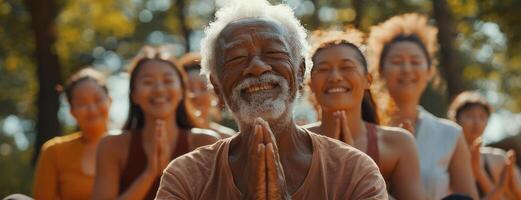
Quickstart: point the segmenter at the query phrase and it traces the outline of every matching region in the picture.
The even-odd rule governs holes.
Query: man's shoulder
[[[370,164],[374,165],[374,168],[377,169],[376,165],[371,158],[361,151],[341,141],[311,132],[309,132],[314,144],[314,148],[318,148],[313,152],[318,152],[322,160],[326,159],[332,161],[339,162],[335,164],[350,163],[350,165],[357,165],[361,164],[364,165]]]
[[[181,173],[189,175],[189,173],[194,173],[198,172],[211,170],[221,153],[223,153],[225,145],[229,142],[229,139],[223,139],[219,140],[213,144],[201,147],[198,148],[175,159],[171,162],[165,170],[171,173]]]
[[[385,182],[376,164],[369,156],[353,147],[342,142],[325,136],[310,133],[310,136],[315,144],[313,152],[317,154],[319,157],[321,169],[326,177],[323,177],[334,185],[342,185],[342,191],[347,192],[348,197],[356,199],[363,199],[368,198],[375,199],[386,199]]]

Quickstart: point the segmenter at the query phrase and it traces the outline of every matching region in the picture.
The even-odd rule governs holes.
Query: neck
[[[102,137],[105,136],[106,132],[107,132],[105,127],[102,131],[97,132],[92,131],[88,131],[82,130],[81,138],[83,142],[90,146],[90,144],[94,145],[98,144]]]
[[[403,120],[409,120],[412,124],[414,126],[417,119],[418,113],[417,109],[419,104],[419,101],[415,101],[417,102],[396,102],[396,107],[397,105],[398,109],[395,113],[396,116]]]
[[[346,114],[348,127],[352,137],[355,140],[361,136],[363,136],[366,130],[365,129],[364,122],[361,116],[361,106],[356,108],[343,110]],[[334,137],[333,135],[335,131],[336,127],[336,119],[333,114],[338,110],[327,109],[323,109],[320,127],[321,133],[329,137]]]

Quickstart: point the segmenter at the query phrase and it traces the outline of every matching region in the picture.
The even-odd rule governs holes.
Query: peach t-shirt
[[[387,199],[386,186],[377,166],[368,156],[357,150],[336,140],[309,132],[313,147],[312,160],[308,174],[300,188],[292,195],[292,199]],[[232,138],[221,140],[212,145],[206,146],[184,155],[172,161],[164,171],[156,199],[177,199],[190,200],[201,199],[241,199],[241,193],[234,183],[232,172],[228,160],[228,151]]]

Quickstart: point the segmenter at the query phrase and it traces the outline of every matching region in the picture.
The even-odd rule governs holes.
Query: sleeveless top
[[[379,150],[378,143],[377,128],[375,124],[370,123],[366,122],[365,124],[367,132],[366,136],[367,138],[367,149],[366,154],[370,156],[377,165],[379,166]]]
[[[142,132],[138,131],[133,131],[135,132],[131,132],[131,136],[126,166],[120,176],[119,189],[119,195],[123,194],[145,170],[148,162],[147,157],[142,145]],[[189,152],[187,133],[180,130],[175,149],[173,152],[171,158],[172,160],[184,154]],[[158,176],[149,190],[147,194],[144,199],[154,199],[159,186],[160,181],[160,177]]]
[[[450,184],[450,176],[448,170],[449,165],[455,150],[458,138],[462,136],[461,131],[461,127],[451,121],[439,118],[436,117],[421,107],[418,107],[418,121],[416,125],[416,145],[419,156],[421,177],[425,188],[426,195],[432,199],[441,199],[451,193]]]

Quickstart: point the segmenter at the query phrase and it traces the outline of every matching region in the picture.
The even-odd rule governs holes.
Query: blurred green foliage
[[[86,65],[93,64],[108,74],[124,71],[129,59],[145,44],[170,44],[177,56],[187,51],[198,49],[198,41],[202,35],[202,29],[212,18],[217,6],[224,1],[202,0],[76,0],[72,1],[56,0],[56,27],[57,39],[54,48],[60,58],[63,80],[80,67]],[[495,94],[498,98],[494,105],[503,106],[517,112],[521,110],[521,64],[521,57],[518,53],[521,49],[521,0],[509,0],[484,1],[476,0],[454,0],[448,2],[453,15],[457,38],[456,45],[461,55],[461,65],[464,81],[468,88],[479,89]],[[0,123],[7,115],[15,115],[22,119],[35,120],[37,86],[34,52],[35,46],[29,23],[31,19],[23,0],[2,0],[0,4],[0,56]],[[432,16],[432,2],[424,0],[385,0],[359,1],[359,7],[354,6],[355,0],[284,0],[293,7],[306,28],[310,30],[332,26],[345,26],[359,20],[359,28],[364,31],[368,31],[371,25],[381,22],[393,15],[411,12],[419,12]],[[11,193],[19,193],[30,194],[33,169],[30,163],[32,145],[25,149],[18,149],[12,137],[6,134],[0,128],[0,198]],[[445,90],[429,88],[422,101],[423,105],[438,115],[443,116],[446,110]],[[23,133],[32,143],[35,134],[32,125],[28,124]]]

